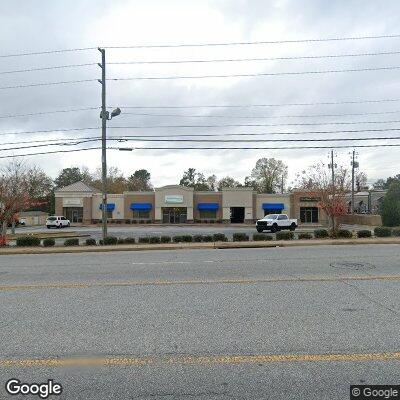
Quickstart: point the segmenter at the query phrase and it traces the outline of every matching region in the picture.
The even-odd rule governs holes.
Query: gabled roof
[[[60,192],[80,192],[97,193],[100,191],[99,190],[92,187],[91,187],[83,182],[79,181],[65,187],[60,188],[55,191]]]

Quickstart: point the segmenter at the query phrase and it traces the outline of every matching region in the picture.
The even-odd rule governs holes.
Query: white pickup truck
[[[269,214],[256,222],[256,226],[257,232],[263,232],[264,230],[268,230],[274,233],[280,230],[289,229],[293,231],[297,228],[298,224],[297,223],[297,219],[289,219],[286,214]]]

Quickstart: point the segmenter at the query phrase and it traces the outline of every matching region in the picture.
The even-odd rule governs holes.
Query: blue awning
[[[199,203],[197,207],[199,211],[200,210],[218,210],[219,208],[219,204],[217,203]]]
[[[115,207],[115,203],[107,203],[107,205],[106,210],[109,211],[114,211]],[[99,207],[100,210],[104,209],[103,208],[103,204],[101,203]]]
[[[152,204],[150,203],[131,203],[130,208],[132,210],[149,211],[152,209]]]
[[[262,206],[263,209],[266,210],[283,210],[285,207],[283,203],[263,203]]]

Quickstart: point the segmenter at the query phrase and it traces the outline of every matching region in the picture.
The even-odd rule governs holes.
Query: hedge
[[[173,242],[177,243],[182,242],[183,242],[183,239],[181,235],[177,235],[172,237]]]
[[[233,233],[233,240],[234,242],[238,242],[249,241],[249,236],[247,234],[243,233]]]
[[[343,229],[339,229],[334,236],[338,238],[352,238],[353,236],[352,232],[348,230]]]
[[[372,234],[370,230],[359,230],[361,231],[357,231],[357,233],[356,233],[358,238],[367,238],[372,236]]]
[[[64,246],[79,246],[79,239],[77,238],[69,238],[64,241]]]
[[[102,244],[107,245],[116,245],[118,242],[118,238],[114,236],[109,236],[105,237]]]
[[[160,240],[162,244],[163,243],[171,243],[171,237],[169,236],[161,236]]]
[[[205,242],[213,242],[214,240],[213,241],[213,236],[211,235],[205,235],[202,237],[202,241]]]
[[[33,247],[40,246],[40,242],[41,242],[40,238],[33,236],[21,236],[16,239],[16,245],[20,247],[24,247],[26,246]]]
[[[150,238],[148,237],[139,237],[138,239],[138,243],[150,243]]]
[[[213,235],[213,241],[215,242],[220,241],[224,242],[228,241],[228,239],[225,234],[221,233],[217,233]]]
[[[254,234],[253,235],[253,241],[268,241],[273,240],[273,237],[270,235],[269,235],[262,233],[256,233]]]
[[[201,235],[194,235],[193,237],[193,241],[196,242],[202,242],[203,240],[203,236]]]
[[[387,227],[376,227],[374,230],[374,235],[378,237],[390,237],[392,233],[391,229]]]
[[[317,238],[325,238],[329,237],[329,232],[325,229],[316,229],[318,230],[314,230],[314,237]]]
[[[97,244],[96,240],[93,238],[87,238],[85,242],[87,246],[96,246]]]
[[[55,244],[55,239],[53,238],[45,238],[43,241],[43,246],[46,247],[53,247]]]
[[[149,239],[149,243],[154,244],[158,244],[162,241],[160,241],[160,237],[156,236],[151,236]]]
[[[125,244],[134,244],[136,243],[136,239],[133,237],[126,237],[124,241]]]
[[[276,234],[276,240],[293,240],[294,238],[294,233],[290,231],[278,231]]]
[[[394,236],[398,236],[396,237],[400,236],[400,227],[396,227],[392,229],[392,235]]]
[[[300,240],[305,239],[312,239],[313,237],[313,235],[311,233],[307,232],[303,233],[299,233],[298,235],[298,239]]]
[[[125,239],[123,238],[118,238],[117,243],[118,244],[125,244]]]
[[[185,242],[191,242],[193,241],[193,237],[190,235],[182,235],[182,241]]]

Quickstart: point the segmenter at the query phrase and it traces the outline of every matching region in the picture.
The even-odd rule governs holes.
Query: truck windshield
[[[277,214],[270,214],[268,215],[267,215],[263,218],[266,219],[275,219],[277,218]]]

